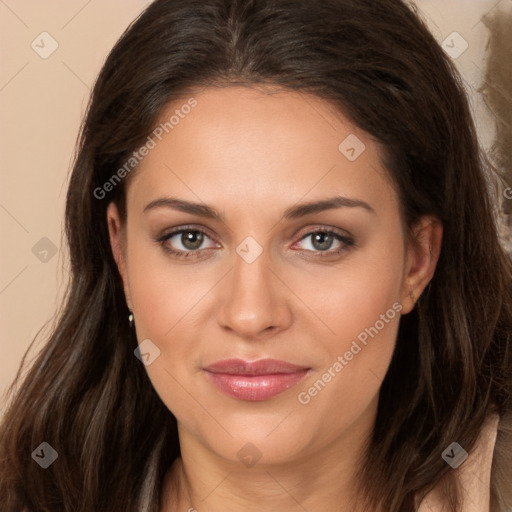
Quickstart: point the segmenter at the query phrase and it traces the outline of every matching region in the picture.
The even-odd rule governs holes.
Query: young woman
[[[120,39],[104,65],[94,89],[83,127],[67,195],[66,224],[72,267],[70,287],[56,327],[13,398],[0,430],[0,507],[2,511],[342,511],[402,512],[511,510],[512,263],[499,244],[490,185],[459,75],[415,12],[399,0],[155,0]]]

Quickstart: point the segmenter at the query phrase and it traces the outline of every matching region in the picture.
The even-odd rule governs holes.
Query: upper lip
[[[241,359],[224,359],[216,362],[204,368],[204,370],[214,373],[218,373],[236,375],[253,375],[288,374],[295,373],[307,370],[311,368],[293,364],[282,360],[270,359],[262,359],[255,361],[245,361]]]

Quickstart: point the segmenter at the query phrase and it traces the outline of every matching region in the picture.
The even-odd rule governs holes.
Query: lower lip
[[[204,370],[213,384],[220,390],[228,395],[241,400],[254,401],[268,400],[278,395],[297,384],[305,377],[309,370],[305,370],[293,373],[281,374],[259,375],[255,376],[226,374],[209,372]]]

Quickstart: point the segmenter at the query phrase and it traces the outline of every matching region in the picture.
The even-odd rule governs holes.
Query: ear
[[[434,274],[441,250],[443,229],[440,220],[434,217],[426,216],[419,220],[412,229],[411,238],[407,246],[403,281],[401,293],[402,314],[407,314],[413,309],[416,302],[432,278]]]
[[[117,206],[113,201],[107,206],[107,221],[111,246],[114,259],[116,263],[123,282],[124,290],[128,308],[133,311],[129,283],[127,274],[126,253],[126,237],[125,228],[122,223]]]

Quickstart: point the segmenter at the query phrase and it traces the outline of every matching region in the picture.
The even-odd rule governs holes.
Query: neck
[[[228,460],[219,456],[200,443],[183,427],[179,427],[181,454],[166,474],[163,491],[161,512],[189,511],[214,512],[259,512],[263,510],[348,510],[355,512],[361,511],[361,502],[357,502],[355,471],[360,465],[365,443],[372,431],[377,408],[371,407],[339,437],[318,449],[307,451],[290,461],[274,464],[257,463],[251,467],[246,467],[238,461]]]

